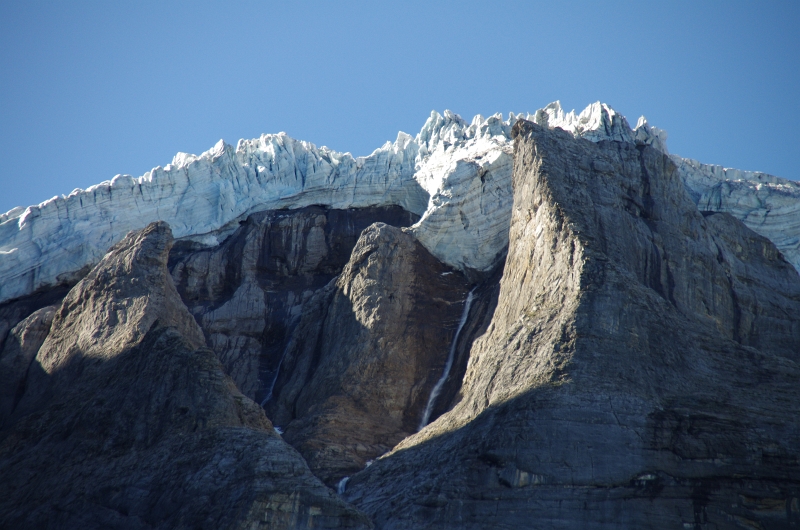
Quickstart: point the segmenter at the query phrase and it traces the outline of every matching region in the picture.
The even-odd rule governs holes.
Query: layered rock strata
[[[260,408],[237,390],[212,351],[206,348],[203,334],[180,299],[166,267],[173,236],[165,223],[156,223],[123,239],[67,296],[53,315],[49,330],[28,371],[25,391],[0,439],[0,528],[270,528],[369,527],[369,521],[318,481],[298,453],[279,438]],[[25,330],[46,329],[50,311],[43,311],[26,320]],[[21,341],[26,355],[36,341]]]
[[[393,451],[350,479],[345,497],[369,514],[379,528],[475,528],[498,527],[587,528],[739,528],[787,528],[800,523],[800,424],[791,412],[799,408],[800,277],[773,244],[729,216],[719,214],[701,215],[685,191],[677,169],[668,156],[647,145],[602,141],[596,144],[523,121],[516,126],[514,200],[508,251],[497,307],[487,331],[473,345],[458,404],[423,431],[402,441]]]

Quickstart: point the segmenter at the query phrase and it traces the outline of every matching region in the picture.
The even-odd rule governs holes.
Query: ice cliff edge
[[[168,221],[177,238],[191,238],[206,245],[216,245],[247,215],[260,210],[297,208],[314,204],[338,208],[397,205],[423,217],[412,229],[418,240],[440,260],[462,270],[488,271],[506,249],[511,211],[512,127],[519,117],[593,141],[609,140],[650,145],[666,153],[666,133],[641,118],[633,130],[624,117],[603,103],[593,103],[580,113],[564,112],[558,101],[529,114],[477,116],[469,123],[450,111],[432,113],[416,137],[401,132],[393,143],[388,142],[367,157],[357,157],[293,139],[285,134],[266,134],[254,140],[240,140],[235,147],[221,141],[200,156],[180,153],[165,167],[157,167],[139,178],[118,174],[112,180],[25,208],[17,207],[0,216],[0,302],[27,295],[43,287],[76,281],[128,232],[158,220]],[[724,169],[671,155],[688,190],[701,210],[725,211],[744,221],[749,227],[772,240],[796,268],[800,268],[800,184],[761,173]]]

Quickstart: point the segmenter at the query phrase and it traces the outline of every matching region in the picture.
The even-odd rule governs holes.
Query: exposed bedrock
[[[669,157],[649,146],[609,141],[594,143],[524,121],[515,126],[514,200],[508,250],[497,306],[487,331],[473,343],[458,403],[425,429],[401,442],[393,451],[350,479],[345,498],[370,515],[378,528],[741,528],[789,528],[800,524],[800,423],[795,412],[800,409],[800,277],[772,244],[728,215],[698,213]]]
[[[48,334],[57,306],[47,306],[34,312],[11,329],[0,353],[0,429],[2,429],[6,421],[10,416],[24,393],[29,369],[38,351]]]
[[[73,284],[71,285],[62,285],[52,288],[43,290],[36,293],[0,304],[0,352],[2,352],[9,334],[12,329],[36,311],[45,307],[52,305],[59,305]]]
[[[439,262],[409,232],[377,222],[362,233],[343,272],[310,302],[287,348],[283,368],[276,384],[274,397],[266,407],[275,424],[285,428],[284,438],[300,451],[318,476],[331,486],[343,477],[363,468],[366,462],[388,451],[403,438],[416,431],[432,388],[441,375],[469,288],[467,280],[459,273]]]
[[[166,266],[173,236],[166,223],[153,223],[143,230],[132,232],[114,247],[91,272],[70,291],[56,310],[42,309],[13,329],[5,349],[17,347],[25,359],[40,341],[39,334],[50,328],[27,372],[24,392],[0,438],[0,524],[1,528],[243,528],[370,527],[369,521],[351,506],[347,505],[313,476],[300,455],[276,434],[259,406],[239,392],[213,352],[205,346],[205,337],[179,297]]]
[[[199,251],[189,242],[178,242],[169,257],[172,274],[181,296],[202,328],[208,343],[242,392],[260,404],[268,397],[278,372],[291,331],[298,321],[304,306],[316,291],[328,284],[344,267],[362,230],[374,222],[380,221],[397,226],[409,226],[419,217],[396,206],[340,210],[313,206],[294,210],[273,210],[252,214],[222,245]]]

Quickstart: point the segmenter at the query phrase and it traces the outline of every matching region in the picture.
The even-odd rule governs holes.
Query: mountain
[[[356,158],[292,139],[281,133],[231,146],[221,143],[199,157],[185,154],[137,179],[126,176],[31,207],[14,209],[0,218],[0,500],[0,527],[107,528],[519,528],[793,528],[800,525],[800,274],[800,187],[773,176],[708,166],[667,153],[666,134],[641,118],[634,129],[610,107],[596,102],[581,113],[565,113],[557,102],[531,114],[463,120],[450,112],[432,114],[416,138],[403,133],[367,157]]]

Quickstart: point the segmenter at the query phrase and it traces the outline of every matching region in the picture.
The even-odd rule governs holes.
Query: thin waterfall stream
[[[474,287],[468,294],[464,304],[463,312],[449,351],[442,375],[432,390],[419,426],[419,430],[425,427],[428,423],[436,401],[448,377],[453,364],[459,336],[467,320],[473,299],[473,294],[477,287]]]
[[[268,391],[266,395],[261,402],[260,405],[263,409],[268,401],[270,401],[273,396],[273,392],[278,378],[280,374],[280,369],[289,347],[289,344],[287,344],[283,351],[280,359],[276,368],[275,373]]]

